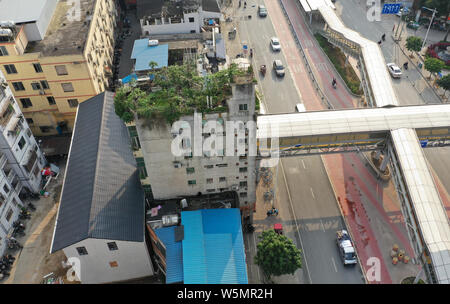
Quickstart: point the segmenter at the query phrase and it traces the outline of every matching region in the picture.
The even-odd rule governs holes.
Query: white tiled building
[[[28,190],[35,193],[40,190],[41,178],[40,171],[45,164],[45,159],[41,152],[13,95],[5,80],[4,76],[0,71],[0,239],[0,254],[6,246],[5,238],[13,223],[17,218],[20,212],[19,206],[23,204],[19,197],[20,192]]]

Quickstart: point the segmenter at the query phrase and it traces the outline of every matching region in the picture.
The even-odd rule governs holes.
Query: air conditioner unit
[[[156,46],[160,43],[159,42],[158,40],[153,40],[149,39],[148,44],[148,46]]]
[[[42,90],[40,90],[39,93],[39,95],[45,95],[45,92]]]
[[[231,186],[231,189],[234,191],[238,191],[239,190],[239,186],[238,185],[235,185]]]

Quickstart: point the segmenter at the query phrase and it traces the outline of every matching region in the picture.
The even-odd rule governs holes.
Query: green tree
[[[262,267],[264,273],[267,279],[270,279],[273,275],[277,276],[285,274],[293,274],[297,269],[302,267],[301,258],[301,253],[290,239],[283,235],[279,235],[272,229],[263,232],[259,238],[261,239],[257,246],[257,254],[255,258],[255,263]]]
[[[421,50],[422,42],[422,38],[415,36],[411,36],[407,38],[406,43],[407,41],[406,47],[411,53],[411,57],[413,56],[413,52],[415,51],[418,52]]]
[[[437,83],[440,87],[444,89],[444,95],[447,90],[450,90],[450,74],[447,74],[437,81]]]
[[[425,59],[424,66],[426,70],[430,72],[430,77],[431,79],[431,75],[435,73],[441,72],[444,67],[445,67],[445,63],[441,60],[436,58],[428,57],[430,58]]]
[[[442,16],[446,18],[443,20],[448,20],[448,18],[450,15],[450,1],[448,0],[426,0],[425,2],[425,6],[429,8],[435,8],[437,11],[436,16]],[[450,29],[450,25],[447,30],[446,34],[443,40],[446,41],[448,37]]]

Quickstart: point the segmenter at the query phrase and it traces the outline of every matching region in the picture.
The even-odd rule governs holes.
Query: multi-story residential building
[[[0,1],[0,16],[7,16],[10,11],[11,19],[15,16],[12,11],[15,7],[21,7],[21,19],[3,23],[0,39],[0,70],[3,71],[10,86],[34,135],[50,135],[72,131],[78,104],[104,91],[109,86],[108,77],[112,76],[112,62],[114,50],[114,30],[117,20],[117,10],[114,0],[82,0],[72,7],[73,1],[60,0],[56,5],[54,12],[50,15],[50,8],[38,15],[32,8],[43,10],[52,5],[46,5],[42,8],[37,8],[33,3],[37,0],[14,0],[21,5],[10,6],[8,1]],[[37,19],[35,29],[41,29],[39,33],[44,33],[38,18],[31,18],[40,15],[48,16],[51,20],[45,32],[45,36],[40,40],[30,36],[27,24],[22,24],[23,20]],[[38,0],[51,4],[55,0]]]
[[[6,245],[6,236],[10,230],[13,222],[17,219],[20,212],[20,206],[23,205],[19,195],[23,191],[39,192],[41,183],[41,176],[40,171],[45,164],[45,159],[40,150],[20,110],[19,106],[15,100],[10,88],[7,84],[3,75],[0,70],[0,181],[0,253],[2,253]]]
[[[214,113],[202,113],[191,115],[184,115],[179,119],[184,125],[181,129],[189,129],[193,132],[195,124],[202,128],[200,136],[201,144],[212,134],[221,135],[225,137],[222,149],[218,150],[217,157],[207,151],[200,152],[200,156],[195,155],[195,138],[199,134],[194,134],[191,140],[182,139],[182,147],[192,151],[178,157],[172,153],[172,144],[174,140],[180,133],[173,130],[171,126],[165,122],[156,123],[145,118],[135,116],[135,124],[128,127],[132,142],[132,146],[140,174],[141,182],[147,195],[155,199],[169,199],[175,197],[232,191],[236,191],[239,196],[239,206],[241,210],[254,210],[256,199],[256,155],[255,92],[253,73],[236,79],[231,85],[231,95],[226,101],[226,107]],[[206,129],[208,121],[214,121],[224,127],[222,131]],[[237,127],[231,131],[225,126],[231,122]],[[226,145],[225,140],[231,140],[232,146]],[[238,150],[241,143],[242,150]]]
[[[210,25],[211,20],[219,21],[222,15],[220,9],[216,0],[191,0],[177,1],[163,0],[137,0],[137,13],[140,20],[142,31],[142,35],[147,36],[166,34],[201,33],[202,26]]]

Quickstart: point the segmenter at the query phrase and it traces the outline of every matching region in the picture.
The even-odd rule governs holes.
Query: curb
[[[323,165],[327,174],[327,178],[330,185],[331,185],[333,192],[334,197],[335,195],[336,204],[337,204],[342,217],[346,226],[346,229],[349,233],[353,241],[354,239],[352,233],[350,229],[348,229],[349,225],[344,215],[343,211],[336,194],[335,188],[333,184],[330,179],[328,169],[324,161],[322,155],[320,158]],[[365,284],[370,284],[367,280],[366,276],[366,272],[364,267],[360,260],[358,252],[357,253],[356,258],[357,256],[358,263],[362,271],[363,276]],[[357,249],[355,245],[355,249],[357,252]]]

